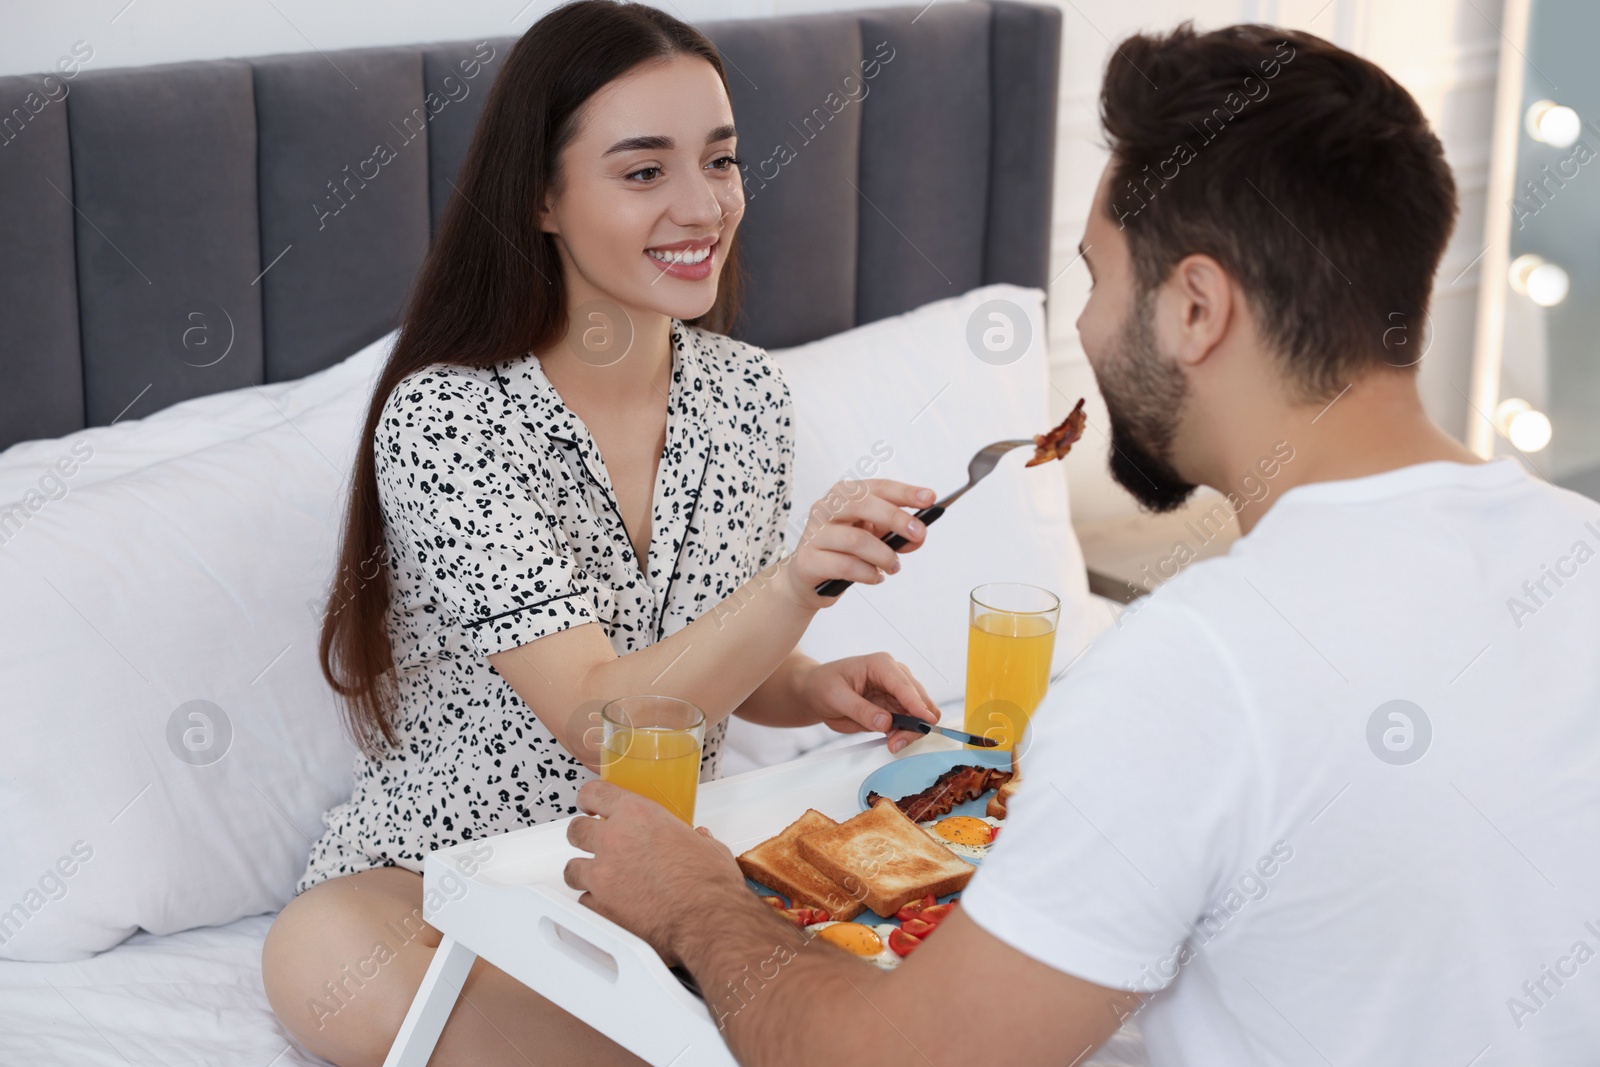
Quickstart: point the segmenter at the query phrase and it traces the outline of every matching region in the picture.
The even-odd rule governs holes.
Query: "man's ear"
[[[1185,257],[1173,269],[1164,287],[1163,300],[1167,314],[1163,318],[1164,346],[1180,364],[1193,367],[1201,363],[1212,353],[1228,334],[1236,308],[1232,278],[1213,257],[1197,253]]]

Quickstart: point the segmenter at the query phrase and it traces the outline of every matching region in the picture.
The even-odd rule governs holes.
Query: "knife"
[[[957,741],[986,748],[998,747],[999,741],[947,728],[905,714],[891,713],[892,727],[924,734],[935,732]]]

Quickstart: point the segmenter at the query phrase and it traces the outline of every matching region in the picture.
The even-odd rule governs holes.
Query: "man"
[[[998,841],[952,915],[891,973],[806,939],[749,892],[726,850],[646,801],[598,781],[585,787],[569,839],[587,852],[566,873],[587,904],[638,933],[694,975],[737,1058],[756,1064],[1076,1064],[1134,1014],[1154,1064],[1458,1065],[1595,1063],[1600,1038],[1600,505],[1545,483],[1511,457],[1483,463],[1427,420],[1416,389],[1417,357],[1433,278],[1455,220],[1456,192],[1441,149],[1414,100],[1380,69],[1311,35],[1252,25],[1197,34],[1186,24],[1168,36],[1127,39],[1109,64],[1101,101],[1111,152],[1081,243],[1094,286],[1077,324],[1110,412],[1113,474],[1150,509],[1167,510],[1202,483],[1230,494],[1244,535],[1225,557],[1191,564],[1073,666],[1033,717],[1025,775]],[[778,947],[782,966],[753,992],[749,978]]]

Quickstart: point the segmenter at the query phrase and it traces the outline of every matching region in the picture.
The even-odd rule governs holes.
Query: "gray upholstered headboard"
[[[303,376],[331,365],[394,328],[486,96],[513,37],[196,62],[0,80],[0,446],[142,416],[193,396]],[[703,24],[725,57],[745,172],[747,211],[741,227],[747,298],[736,336],[771,348],[801,343],[993,282],[1046,286],[1061,18],[1059,10],[1001,0]]]

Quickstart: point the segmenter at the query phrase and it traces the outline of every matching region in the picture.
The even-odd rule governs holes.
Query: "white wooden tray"
[[[424,918],[465,949],[484,958],[657,1067],[734,1064],[710,1011],[642,939],[578,903],[578,893],[566,886],[562,874],[569,859],[584,854],[567,843],[568,818],[432,852],[424,864]],[[872,739],[699,786],[695,819],[738,854],[781,830],[810,807],[842,822],[858,812],[857,790],[868,773],[900,757],[961,747],[956,742],[930,734],[891,756],[880,734]],[[439,971],[463,981],[472,956],[455,948],[451,961],[438,960]]]

